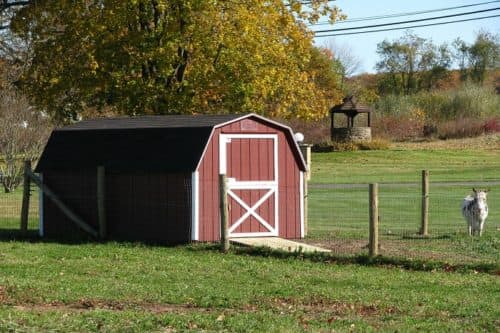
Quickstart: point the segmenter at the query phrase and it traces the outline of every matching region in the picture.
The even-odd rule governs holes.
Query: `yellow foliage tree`
[[[87,108],[113,108],[119,113],[129,114],[230,113],[254,112],[268,116],[315,118],[324,116],[337,92],[334,80],[319,80],[319,76],[328,77],[331,65],[323,61],[318,65],[315,60],[322,56],[314,47],[312,41],[313,36],[305,24],[327,14],[333,20],[338,19],[342,14],[326,0],[309,1],[306,9],[299,0],[224,0],[114,0],[60,1],[40,0],[20,10],[12,22],[12,28],[18,35],[31,41],[32,59],[20,82],[36,103],[60,121],[67,121],[76,117]]]

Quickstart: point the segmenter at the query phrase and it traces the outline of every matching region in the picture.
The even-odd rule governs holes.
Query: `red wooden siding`
[[[241,181],[269,181],[275,179],[274,170],[274,141],[271,139],[259,139],[237,138],[233,138],[228,146],[227,155],[228,164],[227,175],[228,178],[235,178]]]
[[[43,175],[43,182],[57,194],[59,198],[79,216],[91,226],[97,229],[97,225],[96,170],[82,170],[45,172]],[[43,213],[44,229],[43,227],[44,235],[50,238],[60,238],[70,240],[80,240],[90,237],[66,217],[61,211],[45,194],[43,200],[44,204]]]
[[[281,149],[279,151],[279,172],[280,177],[279,182],[279,196],[280,200],[279,213],[280,219],[287,221],[300,221],[300,172],[298,168],[292,152],[289,145],[280,144]],[[280,223],[279,236],[285,238],[300,238],[300,223],[289,223]],[[284,135],[281,135],[281,140],[285,140]]]
[[[301,237],[300,192],[300,171],[292,149],[282,128],[259,120],[247,118],[215,129],[198,169],[199,175],[199,241],[215,241],[220,239],[218,178],[219,172],[219,134],[277,134],[278,140],[278,205],[279,237],[292,239]],[[272,140],[266,139],[260,139],[255,143],[248,145],[244,139],[231,139],[235,141],[228,145],[227,159],[231,158],[233,162],[231,168],[227,170],[228,177],[236,174],[247,180],[257,180],[256,178],[263,177],[270,181],[274,175],[274,170],[272,165],[273,155]],[[240,232],[263,232],[268,231],[251,216],[249,223],[236,229]],[[274,216],[274,196],[267,200],[257,209],[257,213],[262,216]],[[244,195],[245,199],[253,204],[266,192],[265,190],[249,191]],[[244,210],[237,204],[231,206],[230,214],[234,217],[244,215]],[[233,199],[229,197],[229,203],[232,204]],[[243,146],[243,151],[236,147]],[[274,224],[274,218],[270,221]]]
[[[106,201],[107,239],[153,242],[169,244],[189,242],[190,238],[191,219],[190,196],[191,176],[187,174],[172,174],[145,172],[114,172],[106,169]],[[47,172],[43,174],[43,180],[59,197],[66,204],[85,221],[97,230],[96,170],[74,170],[68,171]],[[44,235],[50,238],[79,239],[87,237],[84,232],[72,223],[48,198],[44,196]]]
[[[124,173],[118,172],[106,174],[106,207],[107,219],[113,223],[108,226],[109,233],[114,239],[133,240],[140,240],[150,242],[158,242],[171,244],[188,242],[190,238],[191,218],[191,204],[190,200],[191,192],[191,174],[173,174],[145,172]]]

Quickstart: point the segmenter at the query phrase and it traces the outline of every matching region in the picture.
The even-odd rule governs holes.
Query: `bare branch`
[[[16,1],[2,0],[4,1],[0,2],[0,12],[12,7],[23,6],[29,5],[29,4],[33,2],[32,0],[20,1]]]

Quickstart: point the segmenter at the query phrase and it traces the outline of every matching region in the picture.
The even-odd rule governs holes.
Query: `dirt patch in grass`
[[[82,299],[75,302],[67,303],[55,301],[49,303],[33,304],[12,304],[11,306],[18,311],[37,312],[49,312],[53,311],[66,312],[77,312],[79,313],[96,310],[119,311],[140,311],[156,314],[172,313],[184,315],[192,313],[203,313],[208,314],[213,313],[221,315],[230,315],[236,313],[254,313],[263,310],[269,310],[280,315],[289,315],[300,314],[304,320],[312,320],[325,317],[332,318],[339,318],[347,316],[373,317],[388,314],[400,313],[401,311],[394,307],[386,307],[376,304],[349,303],[321,298],[315,297],[313,298],[300,299],[292,298],[281,298],[263,299],[251,304],[232,308],[200,307],[190,304],[168,304],[149,302],[125,302],[109,300],[100,300]]]
[[[106,301],[83,299],[78,301],[70,303],[65,303],[56,301],[42,304],[17,304],[12,306],[17,310],[24,311],[35,311],[42,312],[51,311],[74,312],[82,312],[96,310],[123,311],[131,310],[138,311],[145,311],[155,313],[155,314],[168,313],[184,314],[192,312],[209,312],[214,309],[208,308],[201,308],[193,306],[189,304],[171,304],[149,303],[132,303],[104,300]]]
[[[271,300],[272,307],[282,314],[298,312],[316,316],[318,314],[334,316],[338,316],[355,315],[365,317],[377,316],[387,314],[400,313],[401,311],[395,307],[390,306],[386,307],[376,304],[349,303],[317,297],[310,298],[303,299],[285,298],[276,298]]]
[[[491,260],[486,259],[479,254],[471,250],[468,254],[461,248],[465,245],[446,239],[421,238],[415,237],[415,239],[398,239],[384,238],[380,239],[379,254],[385,257],[392,258],[405,258],[409,260],[418,260],[439,262],[451,264],[461,264],[465,263],[476,264],[490,262]],[[368,254],[368,240],[352,239],[333,239],[329,240],[325,239],[306,239],[302,242],[309,244],[331,250],[334,255],[364,255]]]

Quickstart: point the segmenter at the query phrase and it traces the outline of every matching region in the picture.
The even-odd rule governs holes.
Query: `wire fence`
[[[475,182],[469,181],[462,182],[452,181],[431,182],[429,196],[428,237],[420,236],[422,191],[420,182],[387,182],[379,183],[379,221],[380,255],[413,259],[433,260],[452,263],[500,263],[500,179],[489,179]],[[308,235],[305,241],[332,250],[335,255],[348,256],[368,253],[369,221],[369,205],[368,184],[341,184],[332,182],[319,184],[315,183],[309,184],[308,203]],[[466,223],[461,215],[460,206],[463,199],[475,186],[490,189],[488,197],[489,214],[482,237],[468,237]],[[0,235],[12,235],[19,231],[22,200],[22,186],[11,193],[0,193]],[[39,231],[39,191],[36,185],[31,184],[28,228],[34,235]],[[144,201],[150,205],[158,200],[154,198]],[[169,205],[168,198],[162,198],[163,205]],[[130,183],[132,192],[138,189]],[[125,202],[122,207],[131,206]]]
[[[429,196],[428,236],[424,237],[420,234],[422,217],[422,191],[420,183],[379,183],[379,221],[380,255],[413,259],[435,260],[455,263],[472,262],[500,262],[500,179],[477,182],[431,182]],[[309,229],[307,241],[330,249],[338,255],[354,255],[368,253],[369,221],[369,197],[368,184],[309,184],[309,208],[308,221]],[[488,200],[489,208],[489,216],[485,224],[485,231],[482,237],[468,237],[466,223],[461,214],[460,206],[465,196],[471,193],[474,186],[490,189]]]
[[[0,192],[0,233],[5,234],[20,230],[20,221],[23,192],[23,188],[22,185],[10,193]],[[30,201],[28,219],[28,229],[34,232],[39,230],[39,191],[36,185],[31,184],[30,189]]]

